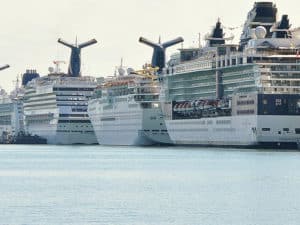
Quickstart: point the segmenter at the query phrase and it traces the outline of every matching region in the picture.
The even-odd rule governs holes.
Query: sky
[[[143,64],[151,62],[152,48],[138,42],[140,35],[157,42],[160,35],[162,42],[170,40],[180,36],[184,38],[184,47],[197,46],[200,32],[202,45],[204,36],[211,31],[212,27],[219,17],[224,27],[240,27],[245,21],[248,11],[252,8],[255,1],[243,0],[212,0],[208,1],[198,0],[72,0],[28,0],[24,1],[16,0],[0,0],[1,9],[0,18],[0,65],[9,64],[10,68],[6,70],[0,71],[0,86],[9,92],[13,89],[16,78],[28,69],[35,69],[42,75],[47,75],[49,67],[53,67],[53,60],[62,60],[67,62],[60,67],[66,73],[71,50],[56,42],[59,37],[74,44],[77,37],[79,43],[95,38],[99,43],[82,50],[82,74],[96,77],[113,75],[122,57],[125,66],[140,69]],[[275,0],[280,15],[288,13],[292,27],[300,27],[299,0]],[[233,43],[237,43],[241,32],[241,28],[232,31],[224,29],[227,36],[235,33],[235,39]],[[181,45],[177,45],[167,50],[167,55],[174,53]]]

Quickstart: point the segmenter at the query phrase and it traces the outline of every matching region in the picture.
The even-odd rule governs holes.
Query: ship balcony
[[[260,80],[264,81],[268,81],[271,80],[271,76],[269,75],[261,75],[260,78]]]
[[[183,85],[170,87],[169,89],[172,90],[187,89],[197,88],[206,87],[212,87],[216,86],[216,83],[215,82],[211,82],[209,83],[197,84],[193,84],[189,86]]]
[[[276,93],[279,94],[277,93],[286,94],[299,94],[300,92],[300,87],[288,86],[263,86],[262,90],[263,90],[264,93],[272,93],[272,94]]]
[[[300,78],[277,78],[269,77],[269,79],[261,79],[263,80],[267,80],[273,82],[271,81],[276,82],[293,82],[291,83],[296,82],[300,82]]]
[[[271,68],[259,68],[259,72],[264,73],[270,73],[271,72]]]
[[[215,74],[211,74],[213,75],[200,77],[189,79],[183,79],[177,80],[173,80],[169,83],[175,84],[184,85],[186,86],[186,84],[191,83],[191,85],[195,83],[200,83],[211,82],[215,82]]]
[[[190,95],[189,96],[197,95],[210,94],[214,94],[214,96],[216,92],[215,88],[214,90],[205,91],[189,93],[173,93],[169,95],[178,96],[186,96]]]

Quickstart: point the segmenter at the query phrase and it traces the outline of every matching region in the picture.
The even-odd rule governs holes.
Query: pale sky
[[[0,0],[1,9],[0,24],[0,65],[9,64],[10,68],[0,72],[0,86],[8,91],[12,90],[14,80],[27,69],[35,69],[42,75],[47,75],[49,66],[53,66],[53,60],[64,60],[68,63],[61,69],[66,72],[71,50],[57,43],[58,37],[73,43],[77,35],[79,44],[93,38],[97,39],[99,43],[82,50],[82,68],[83,74],[99,77],[113,75],[116,66],[120,64],[121,57],[123,57],[125,66],[140,69],[143,63],[151,61],[152,48],[138,42],[140,35],[156,42],[161,35],[162,42],[181,36],[185,39],[184,48],[198,44],[198,33],[201,33],[202,41],[205,34],[209,33],[219,16],[223,25],[229,27],[237,27],[244,23],[248,12],[253,7],[254,1],[241,0],[123,0],[28,0]],[[300,26],[299,0],[276,0],[280,18],[282,14],[288,14],[294,28]],[[180,45],[167,50],[167,55],[173,54]],[[241,29],[234,32],[238,41]],[[229,36],[232,31],[224,30]]]

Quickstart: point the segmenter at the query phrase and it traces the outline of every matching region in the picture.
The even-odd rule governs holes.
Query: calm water
[[[155,148],[88,146],[10,146],[0,145],[0,225],[7,225],[94,225],[98,224],[113,225],[149,224],[154,225],[191,225],[195,224],[216,225],[300,225],[300,152],[281,152],[204,148],[185,148],[181,147]]]

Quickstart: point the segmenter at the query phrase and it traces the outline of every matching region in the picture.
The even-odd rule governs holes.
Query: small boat
[[[43,138],[37,135],[32,135],[21,131],[21,132],[17,133],[19,134],[15,136],[12,141],[12,144],[47,144],[47,139],[45,138]]]

